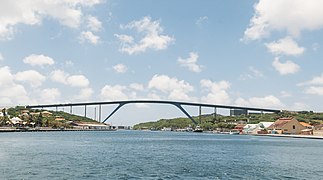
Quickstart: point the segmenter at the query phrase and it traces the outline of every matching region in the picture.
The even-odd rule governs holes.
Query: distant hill
[[[213,114],[201,115],[201,121],[199,124],[203,129],[208,130],[213,130],[217,128],[226,128],[230,129],[234,128],[235,124],[244,122],[252,124],[262,122],[273,122],[282,117],[295,117],[298,121],[305,122],[309,123],[314,125],[323,123],[323,113],[315,113],[311,111],[303,111],[295,112],[283,111],[285,112],[277,113],[254,114],[235,116],[227,116],[217,115],[216,120]],[[133,129],[151,129],[160,130],[164,127],[176,129],[182,129],[187,127],[191,125],[193,127],[195,126],[189,118],[185,118],[181,117],[182,118],[165,119],[161,119],[157,121],[154,121],[136,124]],[[194,116],[194,119],[199,123],[199,117]]]
[[[62,111],[52,111],[48,110],[30,109],[24,108],[26,107],[17,106],[17,107],[5,109],[2,109],[2,114],[4,114],[4,116],[0,117],[0,126],[8,126],[10,123],[9,119],[13,117],[18,117],[23,120],[25,124],[15,124],[15,126],[32,126],[41,127],[62,128],[71,128],[71,121],[78,122],[84,122],[99,123],[94,120],[86,117],[76,115],[67,113]]]
[[[46,110],[46,111],[50,112],[51,113],[53,118],[58,117],[62,117],[67,121],[71,121],[88,122],[98,122],[94,120],[93,119],[82,116],[72,114],[64,112],[65,111],[54,111]],[[12,117],[16,116],[17,117],[21,115],[22,110],[27,110],[31,113],[35,113],[45,111],[45,110],[34,109],[28,109],[24,107],[20,106],[15,106],[17,107],[7,109],[8,115],[12,116]]]

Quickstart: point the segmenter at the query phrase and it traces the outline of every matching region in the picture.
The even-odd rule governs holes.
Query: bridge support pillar
[[[97,110],[95,106],[94,111],[94,120],[97,121]]]
[[[215,122],[217,119],[217,109],[218,108],[214,107],[214,111],[213,118]]]
[[[190,114],[182,107],[180,103],[171,103],[174,105],[182,111],[188,118],[192,120],[192,121],[195,125],[199,124],[192,118],[194,117],[190,116]]]
[[[123,106],[127,103],[119,103],[119,104],[115,110],[114,108],[114,110],[109,116],[105,118],[105,121],[104,119],[102,123],[104,123],[117,111]]]
[[[99,106],[99,122],[101,122],[101,103]]]
[[[85,113],[84,111],[84,117],[87,117],[87,106],[85,104],[84,109]]]
[[[203,107],[199,106],[199,122],[201,125],[201,120],[202,108]]]

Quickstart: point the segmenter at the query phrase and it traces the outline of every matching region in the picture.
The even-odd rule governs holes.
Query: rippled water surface
[[[202,133],[151,132],[137,131],[118,131],[114,132],[49,132],[17,133],[0,133],[0,179],[323,179],[323,141],[319,140],[235,135],[222,135]]]

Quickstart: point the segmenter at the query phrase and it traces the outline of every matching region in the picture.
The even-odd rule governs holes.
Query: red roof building
[[[270,129],[270,133],[275,134],[275,133],[282,134],[301,134],[303,129],[306,129],[306,127],[305,127],[298,122],[295,118],[280,118],[271,125],[268,128],[269,131]]]

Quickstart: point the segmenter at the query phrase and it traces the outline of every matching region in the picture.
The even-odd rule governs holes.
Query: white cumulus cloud
[[[197,64],[198,57],[199,59],[198,53],[194,52],[190,52],[189,55],[190,56],[186,59],[182,59],[184,58],[179,57],[177,61],[178,61],[178,62],[181,66],[186,67],[191,71],[196,72],[201,72],[202,70],[202,66]]]
[[[299,47],[297,43],[290,37],[286,37],[284,38],[274,42],[268,43],[265,44],[269,52],[270,52],[276,55],[291,55],[296,56],[300,55],[304,53],[305,49],[304,47]]]
[[[102,28],[102,22],[97,19],[97,18],[93,16],[89,16],[87,20],[87,29],[88,27],[91,31],[96,32],[100,31]]]
[[[94,91],[92,88],[84,88],[80,90],[79,94],[77,94],[74,98],[77,100],[90,100]]]
[[[90,31],[82,31],[79,37],[79,39],[81,43],[86,42],[88,42],[92,44],[97,45],[100,41],[100,37],[96,35],[95,35]]]
[[[323,86],[309,86],[311,87],[307,87],[305,90],[306,95],[307,94],[318,95],[323,96]]]
[[[23,62],[26,64],[28,64],[32,66],[40,66],[42,67],[46,65],[53,65],[55,63],[53,59],[50,57],[40,54],[41,55],[36,54],[32,54],[28,56],[23,59]]]
[[[18,81],[24,82],[28,82],[31,86],[36,87],[41,86],[42,84],[46,79],[46,77],[38,72],[34,70],[28,70],[26,71],[18,72],[15,76],[15,80]]]
[[[304,94],[318,95],[322,96],[323,94],[323,72],[322,74],[314,77],[310,80],[296,84],[299,86],[306,86],[304,92],[306,93]]]
[[[144,89],[144,85],[142,84],[136,83],[132,83],[128,86],[131,88],[137,91],[143,91]]]
[[[70,75],[62,70],[53,70],[50,75],[50,79],[55,82],[61,83],[67,85],[74,87],[87,87],[90,83],[88,79],[83,75]]]
[[[118,100],[127,100],[128,98],[128,97],[125,91],[127,89],[126,86],[116,85],[112,86],[110,85],[106,85],[101,89],[101,93],[100,94],[102,99],[109,101]]]
[[[183,80],[179,80],[176,78],[170,78],[169,76],[165,75],[154,75],[150,81],[149,80],[148,87],[150,89],[155,89],[167,94],[168,95],[168,99],[177,100],[192,100],[192,97],[189,96],[188,93],[194,91],[194,87],[192,86],[188,83]]]
[[[137,31],[142,37],[137,41],[133,37],[129,35],[119,34],[115,34],[115,35],[119,40],[121,42],[121,46],[119,50],[122,52],[128,53],[130,55],[138,53],[144,52],[148,49],[161,50],[166,49],[169,45],[171,43],[175,40],[174,38],[167,35],[162,35],[163,31],[163,29],[160,25],[159,21],[152,21],[150,17],[147,16],[142,18],[142,19],[137,21],[133,21],[128,24],[124,26],[120,26],[124,29],[133,29]]]
[[[70,75],[61,70],[55,70],[51,72],[50,77],[52,81],[57,82],[64,84],[67,84],[66,78]]]
[[[87,87],[89,84],[89,80],[83,75],[72,75],[70,76],[66,79],[66,80],[69,85],[73,87]]]
[[[11,105],[24,103],[29,101],[30,100],[28,96],[27,92],[24,86],[16,83],[14,80],[15,79],[15,75],[13,74],[8,66],[4,66],[6,67],[0,67],[0,96],[1,104],[4,105]]]
[[[272,31],[280,31],[287,32],[287,34],[295,37],[300,35],[301,31],[308,30],[317,30],[323,28],[323,12],[321,8],[323,5],[323,1],[315,0],[274,0],[276,1],[268,0],[260,0],[254,7],[255,11],[254,15],[250,21],[249,27],[245,30],[244,35],[244,40],[254,40],[261,39],[265,37],[269,36]]]
[[[252,66],[249,66],[249,72],[247,73],[243,73],[245,74],[240,75],[239,79],[242,80],[252,79],[256,79],[264,77],[264,74],[259,70]]]
[[[280,62],[279,58],[275,58],[275,59],[272,64],[275,69],[282,75],[293,74],[297,73],[300,69],[300,66],[291,61],[288,60],[284,63]]]
[[[205,103],[218,104],[230,104],[231,100],[228,91],[231,85],[230,82],[226,81],[213,82],[213,81],[205,79],[202,79],[200,82],[201,88],[203,88],[208,94],[204,96],[201,97],[201,101]]]
[[[321,75],[314,77],[310,80],[305,82],[300,83],[298,84],[299,86],[310,85],[323,85],[323,72]]]
[[[241,106],[250,106],[254,107],[269,108],[281,108],[285,106],[278,98],[272,95],[267,95],[269,96],[261,97],[252,97],[248,99],[238,98],[235,102],[236,105]]]
[[[48,89],[44,89],[40,92],[39,96],[40,94],[40,101],[43,103],[55,103],[59,102],[59,99],[61,95],[61,91],[60,93],[59,89],[55,88],[46,88]]]
[[[68,27],[75,28],[79,27],[81,20],[83,12],[83,8],[90,7],[96,4],[100,3],[100,0],[62,0],[58,1],[50,0],[46,1],[42,0],[2,0],[0,3],[0,40],[7,40],[13,38],[16,26],[20,24],[33,25],[37,25],[41,24],[44,18],[51,18],[57,20],[61,24]]]
[[[125,73],[128,69],[125,65],[121,64],[116,64],[118,65],[113,66],[113,69],[118,73]]]

